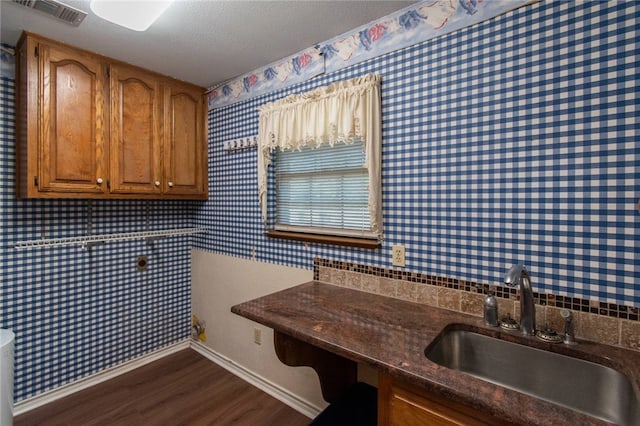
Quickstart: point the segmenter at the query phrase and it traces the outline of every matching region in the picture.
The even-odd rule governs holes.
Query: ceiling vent
[[[45,14],[67,23],[71,25],[78,26],[83,20],[87,16],[86,12],[79,10],[54,0],[13,0],[13,2],[31,9],[39,11]]]

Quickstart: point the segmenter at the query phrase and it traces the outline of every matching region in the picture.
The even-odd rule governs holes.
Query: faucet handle
[[[565,320],[565,329],[563,342],[568,345],[576,344],[575,340],[573,322],[573,315],[571,311],[567,309],[561,309],[560,314]]]

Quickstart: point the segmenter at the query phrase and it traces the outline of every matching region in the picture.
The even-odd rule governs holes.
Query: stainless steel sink
[[[640,401],[629,379],[623,374],[609,367],[572,357],[511,342],[469,331],[447,327],[425,350],[426,357],[439,365],[466,373],[486,381],[496,384],[620,425],[640,425]]]

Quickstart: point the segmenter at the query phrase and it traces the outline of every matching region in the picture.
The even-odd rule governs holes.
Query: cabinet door
[[[112,65],[110,69],[111,109],[111,119],[110,128],[111,136],[110,169],[111,181],[110,185],[112,193],[161,194],[161,145],[162,137],[160,124],[162,99],[159,82],[157,78],[140,70],[119,65]]]
[[[106,180],[107,169],[105,153],[107,137],[106,120],[106,65],[97,58],[66,48],[40,43],[37,49],[39,72],[40,118],[38,158],[39,168],[39,191],[46,191],[76,193],[102,193],[107,191]]]
[[[207,153],[204,129],[204,115],[203,94],[201,90],[190,86],[172,82],[167,84],[165,91],[165,132],[164,155],[164,174],[163,191],[169,195],[190,195],[194,198],[207,198]]]
[[[508,424],[489,415],[425,390],[406,383],[399,382],[387,374],[381,373],[379,379],[378,408],[379,406],[378,421],[378,426],[420,426],[424,425],[443,426],[486,426],[498,424]]]

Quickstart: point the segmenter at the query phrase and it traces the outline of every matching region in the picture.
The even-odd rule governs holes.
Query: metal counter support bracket
[[[330,403],[335,401],[352,385],[357,381],[357,363],[338,355],[274,330],[274,341],[275,351],[280,361],[289,366],[308,366],[314,369],[319,377],[323,398]]]

